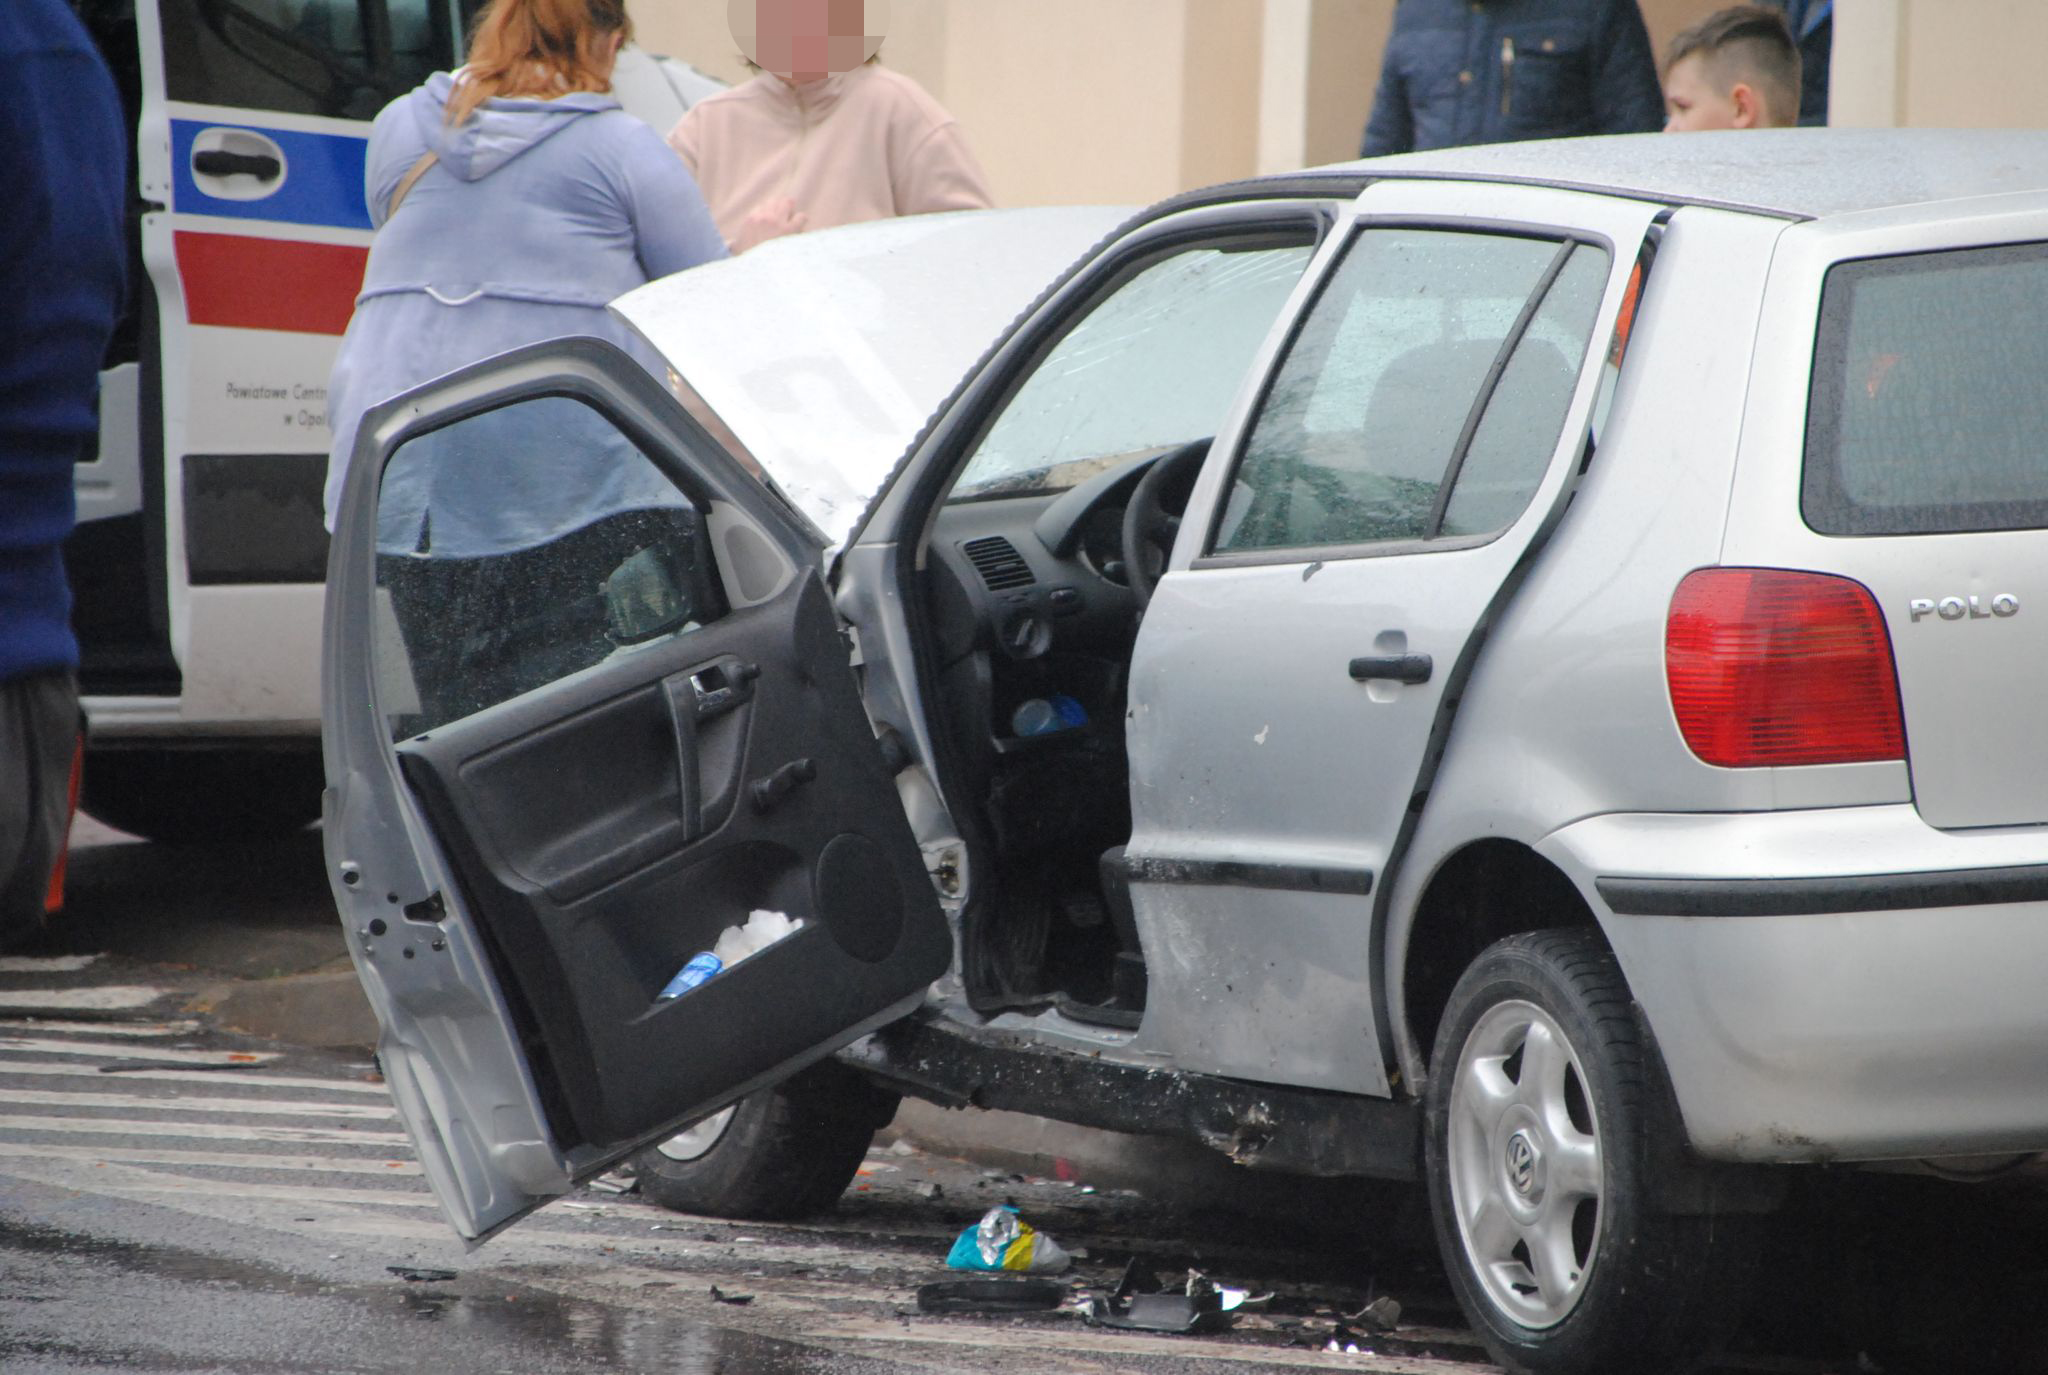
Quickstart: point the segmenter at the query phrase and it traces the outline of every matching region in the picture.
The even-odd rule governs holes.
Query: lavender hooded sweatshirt
[[[443,116],[455,82],[444,72],[379,113],[369,144],[364,190],[377,229],[363,286],[330,381],[329,416],[334,438],[324,501],[331,530],[362,414],[377,403],[457,368],[532,342],[571,335],[604,337],[658,368],[649,348],[606,308],[608,301],[646,281],[726,256],[726,247],[689,172],[658,135],[607,94],[575,93],[551,99],[493,98],[453,129]],[[618,450],[625,442],[576,403],[558,400],[515,406],[497,425],[484,416],[412,442],[389,471],[380,503],[379,546],[387,552],[467,558],[532,547],[620,510],[677,504],[680,498],[646,463]],[[399,183],[429,149],[439,155],[391,216],[388,205]]]

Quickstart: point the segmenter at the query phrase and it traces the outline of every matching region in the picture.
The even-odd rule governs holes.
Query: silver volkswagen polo
[[[2037,722],[2048,609],[2048,145],[2037,134],[1785,133],[1586,140],[1413,156],[1217,187],[1124,218],[1082,209],[934,218],[811,235],[641,289],[616,304],[668,363],[666,386],[624,353],[576,339],[509,354],[401,397],[364,425],[327,583],[325,848],[392,1089],[449,1220],[475,1242],[636,1151],[648,1192],[680,1208],[767,1216],[829,1204],[900,1093],[1204,1140],[1248,1167],[1425,1180],[1458,1296],[1497,1358],[1520,1370],[1645,1373],[1703,1349],[1789,1170],[1802,1164],[2025,1156],[2048,1148],[2048,733]],[[612,513],[569,529],[546,501],[566,466]]]

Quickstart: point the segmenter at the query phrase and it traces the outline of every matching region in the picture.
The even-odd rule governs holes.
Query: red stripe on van
[[[226,234],[179,232],[175,235],[175,254],[191,324],[331,335],[344,334],[362,283],[368,255],[367,247],[295,242]]]

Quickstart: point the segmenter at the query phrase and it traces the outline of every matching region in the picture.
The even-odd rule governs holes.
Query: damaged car
[[[1204,1141],[1248,1167],[1424,1182],[1457,1296],[1496,1358],[1517,1370],[1643,1374],[1711,1347],[1790,1170],[1819,1163],[2017,1158],[2048,1149],[2048,999],[2048,735],[2033,724],[2048,586],[2048,387],[2048,147],[2034,134],[1787,132],[1565,141],[1412,155],[1220,186],[1136,214],[1043,209],[894,222],[796,238],[640,289],[615,304],[668,363],[666,379],[587,339],[525,348],[414,390],[365,421],[330,559],[325,665],[326,855],[392,1091],[449,1221],[474,1243],[636,1152],[647,1192],[678,1207],[765,1217],[829,1204],[901,1094]],[[572,465],[611,514],[568,529],[522,476]]]

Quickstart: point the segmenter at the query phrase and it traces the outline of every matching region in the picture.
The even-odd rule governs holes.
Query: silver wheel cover
[[[1563,1322],[1580,1300],[1597,1259],[1603,1180],[1599,1126],[1577,1056],[1554,1019],[1533,1003],[1514,999],[1489,1008],[1475,1024],[1460,1054],[1450,1092],[1446,1153],[1451,1200],[1469,1267],[1487,1299],[1501,1315],[1525,1328],[1543,1330]]]
[[[715,1146],[729,1128],[737,1108],[735,1104],[695,1123],[656,1146],[658,1153],[671,1160],[687,1163],[701,1158]]]

